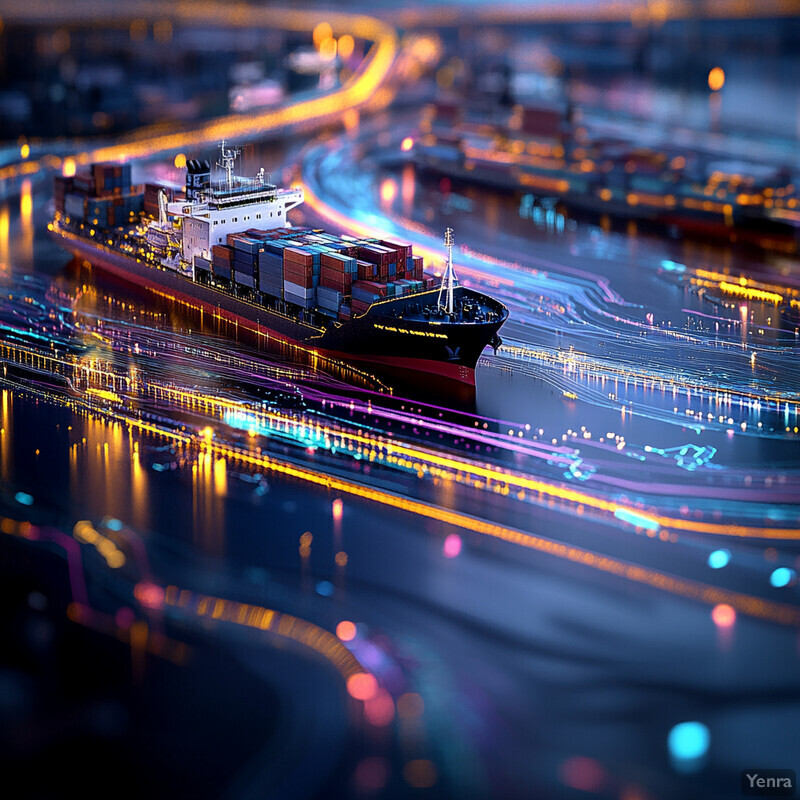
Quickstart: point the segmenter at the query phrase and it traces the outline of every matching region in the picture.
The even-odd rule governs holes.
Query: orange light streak
[[[199,616],[261,630],[299,643],[321,655],[332,664],[347,682],[358,676],[374,679],[334,634],[312,623],[294,616],[263,607],[210,596],[198,595],[195,612]],[[190,605],[193,593],[179,590],[174,584],[165,589],[164,605],[185,608]]]

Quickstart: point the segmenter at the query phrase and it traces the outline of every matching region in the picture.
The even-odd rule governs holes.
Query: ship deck
[[[465,287],[456,287],[454,294],[454,314],[449,315],[439,307],[439,288],[398,298],[394,298],[387,302],[385,310],[381,307],[385,301],[380,301],[371,307],[383,316],[405,321],[436,324],[478,325],[497,322],[503,320],[507,314],[505,308],[497,301]]]

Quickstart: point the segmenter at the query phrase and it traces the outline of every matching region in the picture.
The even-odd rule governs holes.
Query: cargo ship
[[[302,188],[283,189],[271,183],[263,169],[251,179],[235,173],[239,150],[223,145],[214,178],[208,161],[188,160],[184,192],[153,184],[132,186],[130,164],[94,164],[85,172],[55,180],[55,214],[49,228],[61,245],[78,257],[122,280],[212,314],[267,337],[296,345],[316,356],[380,373],[415,379],[436,376],[461,384],[474,385],[476,362],[488,344],[496,349],[501,343],[498,333],[509,313],[500,301],[458,283],[453,265],[453,232],[446,232],[447,263],[441,281],[424,272],[422,258],[414,255],[411,245],[385,239],[339,236],[316,229],[291,227],[286,214],[305,200]]]
[[[410,150],[402,151],[399,161],[413,160],[419,168],[437,175],[524,193],[527,203],[536,198],[554,198],[572,212],[649,223],[688,234],[738,242],[791,254],[800,251],[800,188],[789,167],[725,157],[710,152],[665,145],[657,149],[617,137],[591,136],[585,127],[572,122],[573,111],[551,106],[517,107],[505,121],[494,117],[461,118],[463,107],[444,103],[430,107]]]

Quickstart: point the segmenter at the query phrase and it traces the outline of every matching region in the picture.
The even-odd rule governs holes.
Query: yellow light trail
[[[197,616],[219,620],[267,632],[304,645],[325,658],[333,665],[346,681],[354,675],[365,672],[364,668],[335,635],[317,625],[289,614],[258,606],[205,595],[196,595],[188,590],[182,590],[172,584],[165,589],[164,603],[172,607],[193,610]]]
[[[110,160],[148,155],[155,152],[200,145],[226,138],[244,137],[300,123],[315,121],[359,107],[371,100],[388,76],[397,52],[397,38],[393,27],[374,18],[337,12],[325,15],[336,33],[346,33],[375,43],[359,73],[341,89],[328,94],[259,114],[246,116],[232,115],[209,122],[190,132],[155,135],[148,129],[138,134],[135,140],[88,152],[88,160]],[[319,12],[242,6],[240,14],[231,16],[229,5],[222,3],[206,3],[199,6],[181,4],[172,12],[183,25],[205,24],[272,27],[295,31],[311,31],[319,19]],[[155,5],[136,12],[149,17],[163,15],[163,7]]]
[[[701,280],[696,282],[702,285],[710,285],[706,282],[711,282],[728,292],[755,299],[776,302],[781,302],[784,296],[795,297],[800,296],[800,291],[794,287],[777,285],[754,280],[743,276],[738,279],[738,284],[733,283],[733,276],[711,270],[697,268],[693,272],[698,279],[705,279],[706,283]]]
[[[269,457],[248,454],[215,444],[210,447],[235,459],[335,490],[437,521],[580,564],[639,583],[713,605],[725,603],[746,615],[787,625],[800,626],[800,609],[733,591],[674,576],[646,567],[642,567],[579,547],[559,543],[552,540],[479,519],[463,513],[441,508],[331,476],[323,476],[300,467],[280,462]]]
[[[361,107],[381,96],[386,103],[392,96],[381,91],[394,64],[398,48],[396,31],[388,24],[370,16],[333,12],[325,15],[335,34],[344,33],[373,43],[360,69],[343,87],[328,94],[257,114],[247,115],[230,115],[201,124],[195,129],[172,133],[164,133],[164,126],[154,126],[137,131],[126,141],[72,155],[75,161],[85,164],[91,161],[123,160],[215,142],[225,138],[243,138],[297,124],[315,122]],[[311,31],[319,21],[319,12],[276,8],[259,8],[246,5],[237,6],[234,14],[228,4],[213,2],[181,4],[166,8],[160,4],[137,5],[136,14],[150,19],[171,18],[187,26],[209,24],[224,27],[268,27],[294,31]],[[45,156],[37,160],[10,165],[0,170],[0,180],[33,173],[52,163],[55,156]],[[73,15],[58,4],[45,7],[48,18]],[[17,13],[24,18],[25,8]]]

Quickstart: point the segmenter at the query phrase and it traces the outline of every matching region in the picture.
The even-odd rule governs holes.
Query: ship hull
[[[475,366],[486,345],[496,340],[497,332],[508,314],[502,305],[497,305],[504,313],[493,322],[463,324],[405,320],[396,318],[405,303],[414,302],[415,296],[374,304],[363,316],[322,329],[190,279],[172,270],[156,267],[67,231],[56,229],[53,234],[62,246],[79,258],[122,281],[233,324],[242,329],[301,348],[311,356],[359,367],[371,372],[402,377],[406,381],[419,381],[431,376],[469,386],[475,385]],[[483,297],[462,286],[455,290],[462,295]]]

